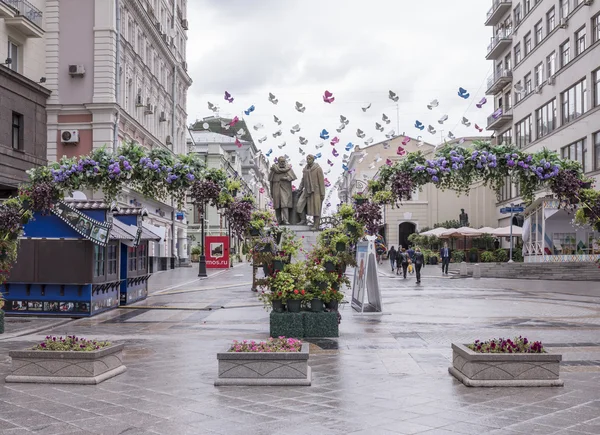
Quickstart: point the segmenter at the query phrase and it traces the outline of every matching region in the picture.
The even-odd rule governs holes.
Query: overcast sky
[[[384,140],[386,133],[393,129],[415,138],[420,134],[427,143],[440,143],[450,130],[456,137],[482,134],[473,127],[475,123],[485,128],[487,116],[493,112],[492,100],[479,110],[475,105],[484,95],[492,64],[484,59],[491,32],[483,23],[492,0],[370,0],[188,0],[190,29],[188,33],[188,61],[194,82],[188,94],[189,123],[213,114],[206,105],[209,101],[219,106],[221,116],[243,116],[250,126],[261,123],[266,127],[251,133],[262,152],[273,149],[270,159],[287,153],[300,176],[299,135],[307,138],[306,154],[320,152],[324,155],[318,161],[326,172],[328,158],[336,164],[327,178],[333,184],[342,171],[341,164],[344,147],[348,142],[361,145],[371,136],[375,142]],[[414,125],[416,119],[438,130],[435,135],[417,130]],[[380,121],[384,112],[392,121],[382,133],[375,129],[375,122]],[[351,121],[341,135],[337,131],[341,114]],[[338,157],[333,157],[330,141],[335,136],[339,136]],[[324,90],[332,92],[336,100],[331,104],[323,102]],[[465,100],[457,95],[459,86],[467,89],[471,96]],[[389,89],[399,94],[398,106],[387,97]],[[330,132],[330,140],[322,141],[318,136],[323,128]],[[269,91],[277,96],[279,103],[275,106],[267,100]],[[307,106],[303,114],[294,109],[296,100]],[[439,99],[439,107],[428,111],[427,104],[434,99]],[[459,123],[464,115],[473,123],[468,129]],[[236,99],[230,104],[223,97],[226,90]],[[298,123],[302,130],[294,135],[289,128]],[[450,117],[442,126],[437,121],[446,113]],[[355,133],[359,127],[367,136],[360,140]],[[248,117],[242,113],[252,105],[256,107]],[[273,114],[283,121],[280,127],[273,122]],[[271,135],[281,128],[283,136],[275,138]],[[257,140],[267,135],[268,140],[259,145]],[[326,143],[322,149],[314,149],[321,141]],[[365,112],[360,108],[370,103],[371,107]],[[277,146],[286,141],[286,146],[280,150]]]

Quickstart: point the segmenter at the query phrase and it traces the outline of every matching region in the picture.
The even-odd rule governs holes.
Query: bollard
[[[467,277],[468,275],[467,266],[466,262],[462,261],[460,265],[460,276],[463,277]]]
[[[473,278],[477,279],[481,278],[481,273],[480,266],[477,262],[477,264],[474,264],[473,269]]]

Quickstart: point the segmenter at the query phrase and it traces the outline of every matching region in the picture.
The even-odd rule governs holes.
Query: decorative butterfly
[[[333,138],[330,143],[333,147],[334,146],[338,143],[339,143],[339,139],[337,136]]]
[[[229,124],[232,127],[236,125],[239,121],[239,119],[236,115]]]
[[[382,121],[386,123],[386,124],[390,124],[391,121],[388,116],[384,113],[383,115],[382,113]]]
[[[278,148],[281,149],[285,147],[286,146],[286,142],[284,141],[282,144],[278,145]]]
[[[457,143],[462,144],[466,141],[464,140],[466,139],[462,138],[458,140],[460,141]]]
[[[407,136],[405,136],[402,142],[402,145],[406,146],[411,140],[411,138]]]
[[[421,136],[418,136],[417,140],[418,140],[417,146],[420,147],[422,147],[424,144],[424,142]]]
[[[376,130],[380,131],[381,132],[385,131],[384,130],[384,127],[380,124],[376,122],[375,125]]]
[[[299,124],[297,124],[293,126],[292,127],[290,130],[291,133],[294,134],[300,131],[301,130],[301,126],[300,128]]]
[[[470,95],[467,90],[461,87],[459,87],[458,94],[458,96],[464,99],[468,99],[470,96]]]
[[[320,153],[315,154],[314,158],[317,159],[321,158],[322,156],[323,155],[319,152]]]
[[[306,145],[308,142],[308,140],[303,137],[300,136],[299,139],[300,144],[302,145]]]
[[[238,137],[241,137],[245,135],[246,133],[246,131],[242,128],[240,129],[236,132],[236,136]]]
[[[394,136],[395,138],[396,133],[395,130],[390,130],[385,136],[387,137],[385,138],[392,139]]]
[[[329,137],[329,132],[325,129],[323,129],[320,134],[320,138],[324,140],[328,139]]]
[[[387,142],[383,142],[383,147],[384,149],[388,149],[390,148],[390,144]]]
[[[277,131],[271,135],[275,138],[281,136],[282,136],[282,132],[283,131],[279,130]]]
[[[487,103],[487,100],[484,96],[476,105],[476,107],[480,109]]]
[[[267,140],[267,136],[264,136],[258,140],[259,144],[265,142]]]
[[[228,91],[225,91],[224,95],[224,99],[230,103],[231,103],[235,100],[234,99]]]
[[[369,165],[369,169],[375,169],[376,165],[375,162],[373,162]]]
[[[324,144],[323,142],[319,142],[321,143],[317,144],[315,148],[318,149],[319,149],[323,148]]]
[[[254,112],[255,108],[254,104],[253,106],[252,104],[248,109],[244,111],[245,115],[248,116],[253,112]]]
[[[448,131],[448,137],[450,140],[454,140],[455,138],[454,134],[450,131],[449,133]]]
[[[279,101],[274,94],[270,93],[268,98],[270,102],[276,105],[278,102]]]
[[[343,115],[340,115],[340,123],[345,124],[343,125],[347,125],[349,124],[349,120]]]
[[[364,144],[368,146],[369,145],[372,143],[373,143],[373,138],[371,137],[367,139],[364,143]]]
[[[240,141],[236,136],[235,143],[239,149],[240,148],[241,148],[243,144],[242,145],[242,141],[241,143]]]
[[[430,110],[439,106],[439,101],[437,99],[433,99],[427,106],[427,108]]]
[[[423,123],[417,120],[415,122],[415,128],[416,128],[422,131],[425,128]]]
[[[274,116],[274,122],[278,124],[279,125],[283,124],[282,123],[282,122],[278,117],[274,115],[273,118]]]
[[[482,130],[484,129],[480,127],[476,124],[473,126],[480,132],[484,131]]]
[[[463,117],[461,121],[461,122],[464,126],[469,127],[471,124],[469,120],[465,117]]]
[[[357,137],[361,138],[362,140],[366,135],[361,129],[357,129],[356,133]]]
[[[345,129],[346,126],[347,125],[342,123],[336,130],[339,134],[340,133]]]
[[[269,149],[267,153],[266,152],[265,156],[268,157],[272,154],[273,150],[271,149]]]
[[[335,98],[332,93],[327,90],[325,90],[323,97],[323,102],[331,104],[335,99]]]
[[[217,106],[210,102],[208,102],[208,106],[209,110],[214,111],[212,112],[217,112],[219,110],[218,106]]]
[[[385,163],[388,166],[392,166],[393,162],[388,158]]]
[[[399,98],[396,93],[390,90],[389,91],[389,99],[393,101],[394,102],[398,102]]]
[[[327,163],[329,166],[333,166],[334,164],[335,163],[331,162],[328,158]]]
[[[300,154],[304,156],[306,154],[304,150],[301,148],[299,148],[299,150]]]
[[[303,113],[304,113],[305,109],[305,106],[301,103],[297,101],[296,100],[295,107],[295,108],[298,112]]]
[[[362,111],[365,112],[370,108],[372,104],[370,103],[369,103],[365,106],[361,107]]]
[[[443,124],[448,118],[448,115],[446,114],[444,114],[438,121],[439,124]]]
[[[264,125],[260,123],[258,123],[253,126],[253,127],[255,131],[259,131],[257,130],[264,128]]]
[[[335,148],[332,151],[332,153],[334,157],[338,157],[339,155],[339,154]]]
[[[397,155],[401,156],[405,154],[406,154],[406,153],[405,149],[401,146],[398,146],[396,153]]]
[[[224,122],[226,121],[221,121],[221,128],[227,130],[229,130],[231,126],[230,123]]]
[[[431,134],[436,134],[436,131],[432,125],[429,125],[428,128],[428,132]]]

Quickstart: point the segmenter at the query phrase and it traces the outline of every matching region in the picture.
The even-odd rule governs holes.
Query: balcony
[[[11,27],[29,37],[42,38],[44,34],[42,27],[42,12],[36,8],[26,0],[0,0],[0,16],[4,17],[5,25]]]
[[[512,41],[512,36],[510,32],[502,32],[497,35],[491,38],[491,41],[487,49],[488,52],[486,56],[486,60],[495,60],[499,58],[505,51],[511,47]]]
[[[488,117],[487,122],[487,130],[494,131],[500,130],[508,124],[511,123],[513,118],[512,109],[508,109],[504,110],[501,106],[493,113]]]
[[[512,82],[512,70],[503,69],[499,71],[496,71],[493,75],[488,78],[487,85],[486,95],[494,95],[501,91],[504,87]]]
[[[493,0],[492,6],[488,12],[487,17],[485,23],[486,26],[494,26],[498,24],[502,19],[505,14],[511,11],[512,7],[512,0]]]

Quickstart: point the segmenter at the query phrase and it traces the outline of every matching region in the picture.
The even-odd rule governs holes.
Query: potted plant
[[[469,251],[469,262],[472,263],[476,263],[478,260],[478,249],[476,248],[470,248]]]
[[[316,313],[325,311],[324,310],[324,301],[320,298],[320,294],[316,293],[318,294],[313,294],[311,300],[310,299],[311,308],[311,312],[316,312]]]
[[[265,223],[261,220],[251,220],[249,226],[249,235],[252,237],[256,237],[260,236],[264,228]]]
[[[457,250],[452,252],[451,260],[455,263],[460,263],[464,261],[465,259],[465,252],[460,250]]]
[[[324,303],[326,308],[331,311],[338,311],[339,306],[339,302],[343,300],[344,295],[338,289],[332,288],[327,290],[322,290],[319,297]]]
[[[383,185],[380,180],[369,180],[367,183],[368,188],[369,192],[374,195],[382,190],[384,186]]]
[[[348,218],[352,218],[354,215],[354,209],[351,204],[343,203],[339,208],[338,213],[341,219],[343,220]]]
[[[285,264],[289,262],[289,258],[287,254],[283,251],[279,251],[273,258],[273,270],[274,272],[283,271],[285,266]]]
[[[364,227],[358,222],[353,218],[346,218],[343,222],[347,231],[352,239],[356,241],[360,239],[364,234]]]
[[[334,247],[337,252],[345,252],[347,249],[348,245],[350,241],[349,237],[345,234],[341,232],[337,232],[332,238],[331,242],[331,246]]]
[[[197,262],[199,261],[199,257],[201,254],[201,248],[197,245],[192,247],[190,252],[191,254],[191,261],[193,262]]]
[[[507,262],[508,260],[508,255],[506,250],[502,248],[498,248],[494,253],[496,263],[497,262]]]
[[[226,182],[226,187],[230,194],[234,197],[236,197],[240,188],[241,188],[241,183],[240,181],[236,179],[228,178]]]
[[[326,272],[334,272],[336,271],[340,261],[338,257],[331,255],[324,255],[322,258],[322,262]]]
[[[394,200],[394,196],[392,192],[384,190],[380,190],[373,195],[373,202],[380,205],[387,204],[393,204]]]
[[[356,204],[359,205],[363,204],[368,201],[368,196],[365,194],[361,192],[353,195],[353,199]]]
[[[289,293],[287,294],[286,299],[287,306],[288,312],[295,313],[299,313],[301,309],[302,302],[306,300],[308,295],[305,289],[294,289]],[[309,295],[310,299],[312,299],[312,295]]]

